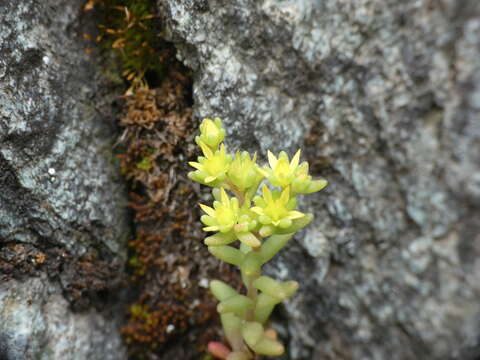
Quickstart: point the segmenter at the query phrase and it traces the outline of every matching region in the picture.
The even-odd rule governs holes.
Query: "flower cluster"
[[[199,204],[204,213],[200,220],[205,226],[203,230],[210,233],[204,241],[212,255],[226,262],[239,267],[246,289],[246,294],[241,294],[223,282],[216,280],[211,282],[210,289],[219,302],[218,309],[229,346],[216,342],[209,344],[209,351],[217,358],[231,360],[246,360],[255,358],[256,354],[261,355],[278,356],[284,352],[283,345],[277,340],[275,330],[265,327],[273,308],[279,303],[295,293],[299,284],[291,280],[283,283],[261,274],[261,267],[276,255],[287,243],[294,233],[307,225],[313,218],[312,214],[303,213],[297,210],[297,195],[314,193],[324,188],[327,184],[326,179],[314,180],[308,173],[308,162],[300,163],[300,150],[290,159],[284,151],[277,157],[268,150],[268,166],[260,167],[257,163],[257,156],[244,152],[237,152],[234,156],[228,153],[223,141],[225,137],[225,130],[220,119],[204,119],[200,127],[200,135],[194,138],[204,154],[197,161],[188,163],[196,170],[189,173],[189,177],[195,181],[213,188],[212,192],[214,199],[212,206]]]

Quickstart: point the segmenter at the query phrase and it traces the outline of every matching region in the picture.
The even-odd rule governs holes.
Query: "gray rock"
[[[167,35],[177,45],[179,58],[193,70],[195,111],[197,117],[218,116],[225,119],[231,147],[265,151],[294,150],[302,146],[314,174],[323,176],[331,182],[327,190],[304,200],[303,207],[316,213],[316,222],[299,236],[268,270],[279,278],[293,278],[301,281],[302,289],[285,307],[289,353],[292,359],[473,359],[480,356],[480,128],[480,4],[477,0],[405,0],[333,0],[313,1],[249,0],[227,1],[157,0]]]
[[[83,312],[73,312],[70,300],[82,300],[89,286],[96,286],[94,290],[109,290],[108,284],[80,283],[85,276],[79,269],[84,265],[96,270],[98,264],[121,262],[125,255],[126,223],[123,186],[114,166],[111,151],[114,132],[106,120],[112,98],[112,91],[94,58],[84,53],[87,45],[80,35],[89,22],[82,18],[83,1],[51,0],[44,1],[28,0],[24,1],[2,0],[1,4],[0,27],[0,271],[0,359],[120,359],[124,357],[124,350],[120,340],[118,317],[104,311],[100,302],[91,301]],[[92,251],[99,261],[89,257]],[[92,275],[97,281],[102,275]]]
[[[115,360],[125,358],[123,354],[123,346],[119,334],[119,321],[112,316],[114,314],[100,313],[93,309],[79,313],[72,312],[67,301],[62,294],[58,284],[52,283],[44,276],[40,276],[23,281],[10,281],[0,284],[0,354],[2,359],[7,360],[34,359],[48,360],[53,359],[99,359]]]

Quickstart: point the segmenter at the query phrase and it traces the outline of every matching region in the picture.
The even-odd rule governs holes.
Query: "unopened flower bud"
[[[200,136],[197,136],[195,140],[199,146],[201,141],[208,146],[213,150],[216,150],[219,144],[224,140],[225,136],[225,131],[222,125],[222,121],[218,118],[215,118],[214,120],[206,118],[202,122],[200,126]]]

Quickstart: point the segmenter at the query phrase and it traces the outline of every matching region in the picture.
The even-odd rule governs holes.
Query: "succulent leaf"
[[[268,337],[264,337],[253,347],[252,348],[257,354],[271,356],[278,356],[283,354],[285,350],[283,345],[279,342],[275,340],[269,339]]]
[[[243,342],[241,333],[242,325],[242,320],[233,313],[226,313],[220,315],[222,326],[224,330],[227,339],[234,350],[241,349],[243,346]]]
[[[263,324],[267,321],[271,314],[274,308],[280,301],[276,298],[272,297],[265,293],[261,293],[257,298],[257,304],[256,302],[254,317],[256,321]]]
[[[248,346],[252,348],[263,338],[264,334],[264,329],[262,325],[260,323],[256,322],[247,322],[243,324],[242,329],[242,335],[244,339]]]
[[[282,285],[282,284],[271,278],[267,276],[262,276],[253,281],[253,286],[259,290],[281,301],[287,297],[287,295]]]
[[[213,235],[206,238],[205,237],[204,243],[208,246],[217,246],[230,244],[236,240],[236,235],[232,232],[228,232],[230,233],[217,233]]]
[[[237,292],[237,291],[225,283],[219,280],[212,280],[210,283],[210,290],[217,300],[222,301],[239,294]]]
[[[243,263],[244,254],[239,250],[235,248],[230,246],[223,245],[221,246],[209,246],[208,249],[210,253],[221,260],[233,265],[239,266]]]
[[[260,251],[261,256],[262,254],[263,262],[265,263],[271,260],[286,244],[290,240],[294,234],[290,233],[291,234],[278,234],[270,236],[262,245]]]
[[[232,352],[227,356],[226,360],[249,360],[248,354],[247,356],[244,352]]]
[[[261,244],[260,240],[254,235],[250,232],[245,232],[243,233],[237,233],[237,236],[240,241],[245,244],[253,248],[258,248]]]
[[[252,277],[257,276],[260,274],[261,267],[263,264],[263,259],[259,252],[256,252],[252,251],[247,254],[246,255],[243,261],[241,266],[241,270],[244,275],[248,277]]]
[[[245,316],[246,311],[250,310],[254,305],[253,301],[249,297],[242,295],[235,295],[226,299],[219,303],[217,307],[217,311],[221,314],[226,313],[233,313],[238,316],[242,318]]]

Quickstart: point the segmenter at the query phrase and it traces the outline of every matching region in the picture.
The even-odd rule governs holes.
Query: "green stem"
[[[245,285],[247,289],[247,294],[246,296],[250,298],[253,301],[254,305],[252,309],[247,313],[247,318],[246,320],[250,321],[254,321],[254,316],[258,293],[257,289],[253,286],[253,282],[260,277],[261,273],[259,275],[248,277],[246,279]],[[252,251],[256,251],[256,252],[260,251],[260,247],[256,248],[252,248]],[[256,233],[253,234],[261,241],[261,237]]]
[[[257,302],[258,290],[253,286],[253,282],[261,275],[257,275],[249,277],[245,276],[243,280],[244,284],[246,288],[247,292],[246,296],[252,300],[254,304],[253,308],[247,312],[244,320],[249,321],[254,321],[256,302]],[[229,187],[232,192],[237,198],[239,201],[239,207],[243,206],[246,198],[244,193],[239,190],[231,181],[227,180],[226,183]],[[235,351],[241,351],[245,353],[249,359],[256,360],[261,358],[257,355],[252,353],[243,341],[243,337],[240,341],[242,344],[243,349],[234,348]],[[253,233],[261,242],[262,239],[259,233]],[[252,248],[252,251],[260,251],[260,247]]]
[[[227,179],[225,182],[238,200],[239,200],[239,206],[241,207],[243,204],[245,200],[245,196],[231,181]]]
[[[247,282],[245,285],[247,289],[247,294],[246,296],[252,300],[254,304],[253,308],[248,311],[246,316],[246,320],[249,321],[254,321],[254,317],[257,298],[258,293],[257,289],[253,286],[253,282],[259,277],[257,276],[253,277],[251,277],[247,278]]]

